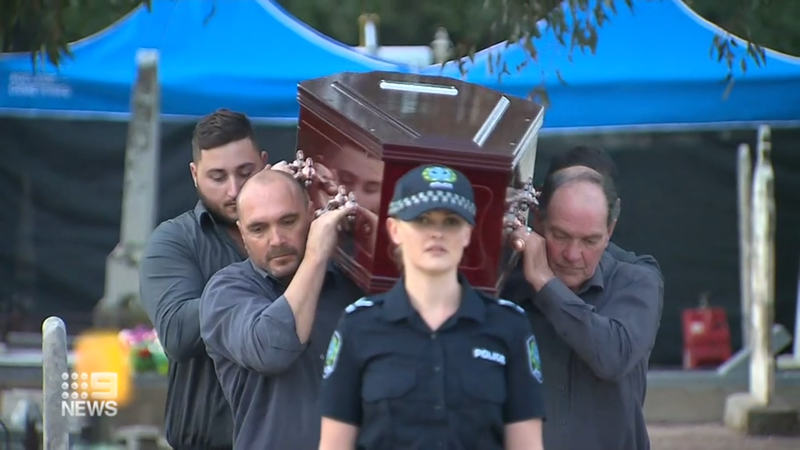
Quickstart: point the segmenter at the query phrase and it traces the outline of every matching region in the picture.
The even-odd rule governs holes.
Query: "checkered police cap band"
[[[476,215],[476,206],[474,202],[461,195],[452,192],[439,190],[429,190],[396,200],[390,203],[388,213],[391,216],[395,216],[405,209],[414,206],[428,204],[432,206],[437,206],[446,207],[450,205],[460,207],[472,215]]]

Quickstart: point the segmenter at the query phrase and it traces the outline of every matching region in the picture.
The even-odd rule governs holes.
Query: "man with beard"
[[[246,257],[241,237],[235,224],[238,218],[235,203],[240,190],[246,180],[264,168],[267,154],[258,150],[250,122],[245,115],[222,109],[203,118],[195,128],[192,141],[193,160],[190,164],[190,171],[200,199],[195,208],[158,226],[148,240],[140,266],[140,298],[154,326],[170,362],[165,424],[167,440],[174,449],[211,450],[232,448],[232,421],[230,411],[214,372],[213,363],[207,354],[200,334],[199,311],[200,296],[207,282],[215,272]]]
[[[328,343],[345,307],[363,295],[359,288],[331,263],[330,258],[336,248],[337,228],[340,221],[353,211],[352,207],[325,212],[317,218],[307,192],[292,176],[280,171],[269,170],[257,174],[246,183],[238,199],[239,228],[250,259],[223,268],[209,280],[200,302],[200,322],[201,334],[216,368],[216,372],[233,412],[234,432],[234,448],[243,450],[260,449],[317,450],[319,442],[320,413],[318,399]]]

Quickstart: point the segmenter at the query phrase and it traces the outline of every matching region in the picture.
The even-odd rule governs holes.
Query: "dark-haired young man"
[[[213,274],[232,263],[242,261],[247,258],[237,226],[236,200],[243,183],[266,166],[267,154],[258,149],[250,121],[244,114],[221,109],[205,117],[196,125],[192,140],[193,160],[189,166],[199,199],[195,208],[160,224],[148,240],[140,267],[140,298],[155,328],[170,362],[165,424],[167,440],[174,449],[211,450],[232,448],[233,431],[230,405],[226,401],[200,334],[199,303],[204,287]]]

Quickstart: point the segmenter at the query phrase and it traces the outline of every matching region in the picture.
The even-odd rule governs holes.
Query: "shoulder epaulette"
[[[513,309],[519,312],[520,313],[525,314],[525,310],[517,304],[511,301],[503,299],[497,299],[497,303],[500,305]]]
[[[373,307],[375,303],[371,300],[367,299],[366,297],[362,297],[362,298],[353,303],[349,305],[345,308],[345,314],[350,314],[358,309],[365,308]]]

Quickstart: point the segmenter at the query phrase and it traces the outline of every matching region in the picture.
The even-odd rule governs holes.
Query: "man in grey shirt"
[[[650,446],[642,410],[645,396],[648,358],[654,344],[663,305],[663,282],[659,272],[643,265],[620,261],[606,251],[618,216],[619,204],[613,180],[585,167],[571,167],[548,174],[539,200],[541,205],[535,215],[537,233],[519,229],[512,238],[519,239],[524,246],[522,257],[524,284],[510,283],[503,294],[527,309],[539,345],[547,420],[544,426],[545,447],[561,450],[648,450]]]
[[[618,173],[615,163],[607,153],[599,148],[588,146],[578,146],[555,156],[551,161],[547,176],[551,176],[557,172],[574,167],[584,167],[595,171],[612,182],[619,193],[618,178]],[[640,265],[651,268],[663,277],[658,262],[650,255],[637,255],[621,248],[610,241],[606,250],[618,261]],[[618,198],[616,207],[619,211],[621,205],[621,200]]]
[[[241,187],[248,178],[264,168],[267,155],[258,149],[250,122],[245,115],[222,109],[201,119],[195,128],[192,142],[193,156],[190,171],[200,199],[195,208],[159,225],[148,240],[140,266],[140,298],[154,326],[169,359],[169,376],[166,409],[166,438],[175,450],[219,450],[232,448],[232,421],[229,407],[223,395],[201,338],[198,310],[201,293],[210,277],[221,268],[246,258],[236,224],[237,217],[235,201]]]
[[[245,184],[238,199],[239,225],[249,259],[224,268],[212,277],[202,295],[200,306],[201,333],[226,397],[232,408],[234,425],[233,436],[235,449],[317,450],[319,441],[320,414],[318,397],[328,343],[344,308],[363,295],[359,288],[328,261],[335,250],[338,224],[352,209],[345,208],[324,213],[316,219],[306,191],[291,175],[273,170],[259,173]]]

